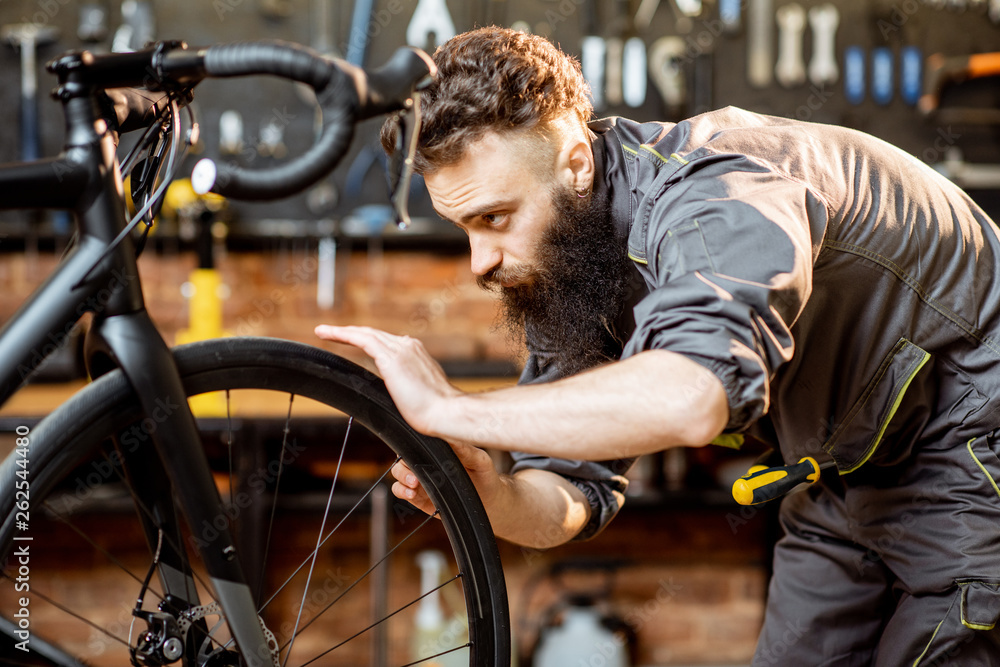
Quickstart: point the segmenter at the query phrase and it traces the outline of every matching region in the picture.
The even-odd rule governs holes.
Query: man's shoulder
[[[704,112],[676,122],[658,121],[639,121],[619,116],[611,116],[594,119],[588,123],[589,129],[598,137],[606,141],[615,140],[627,146],[636,147],[640,145],[654,146],[662,142],[676,142],[688,141],[696,135],[710,136],[718,131],[748,129],[758,130],[764,127],[785,124],[789,120],[756,113],[732,106]]]
[[[641,122],[619,116],[609,116],[592,120],[588,124],[588,128],[598,136],[606,141],[612,139],[629,144],[637,144],[652,141],[670,131],[675,127],[677,123],[656,121]]]

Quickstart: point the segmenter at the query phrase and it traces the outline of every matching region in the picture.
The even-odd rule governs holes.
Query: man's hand
[[[500,496],[504,490],[504,480],[495,467],[489,454],[483,450],[469,445],[451,444],[452,447],[473,483],[489,514],[497,507]],[[435,509],[426,492],[413,472],[402,460],[392,468],[392,473],[396,480],[392,487],[392,491],[395,496],[410,503],[427,514],[432,514]]]
[[[534,548],[549,548],[566,542],[576,535],[588,521],[590,509],[587,501],[579,490],[563,477],[547,471],[530,469],[521,471],[514,476],[500,474],[486,451],[470,445],[452,443],[452,447],[480,495],[495,535],[513,543]],[[397,481],[392,486],[392,493],[428,514],[433,514],[435,507],[409,467],[400,461],[391,470]]]
[[[493,434],[484,445],[492,446],[496,437],[502,449],[513,450],[518,444],[532,444],[528,437],[516,436],[517,445],[503,442],[508,433],[503,421],[493,417],[496,428],[483,429],[484,418],[463,401],[484,394],[466,394],[451,385],[439,364],[433,360],[419,341],[366,327],[344,327],[320,325],[314,331],[322,339],[357,346],[372,358],[402,416],[418,431],[443,438],[450,443],[478,492],[497,536],[517,544],[539,548],[546,548],[564,543],[577,534],[589,519],[590,507],[582,492],[565,478],[544,470],[523,470],[512,476],[499,474],[488,453],[474,444],[478,433]],[[411,469],[401,462],[392,468],[394,495],[431,515],[435,508]],[[547,417],[559,416],[532,399],[532,408],[542,407]],[[518,414],[525,410],[514,406]],[[532,436],[540,433],[532,427]]]
[[[372,358],[402,416],[418,431],[453,443],[560,458],[597,461],[630,458],[676,446],[703,446],[719,435],[729,421],[729,406],[724,387],[714,372],[687,357],[664,350],[647,350],[626,359],[548,383],[519,385],[485,392],[466,393],[453,386],[419,341],[366,327],[317,326],[318,337],[359,347]]]
[[[445,404],[448,399],[461,395],[461,391],[450,383],[441,367],[428,353],[421,342],[408,336],[398,336],[368,327],[319,325],[315,329],[315,335],[325,340],[353,345],[361,349],[372,358],[401,414],[411,426],[422,433],[435,435],[434,428],[438,418],[446,418]]]

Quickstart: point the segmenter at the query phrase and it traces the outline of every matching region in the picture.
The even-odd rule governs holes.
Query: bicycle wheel
[[[499,556],[486,514],[467,475],[446,443],[415,433],[398,414],[380,379],[354,364],[317,348],[274,339],[232,338],[178,347],[175,357],[196,416],[228,516],[217,519],[234,530],[243,567],[258,598],[261,622],[275,637],[271,653],[284,665],[508,665],[511,657],[506,590]],[[144,588],[154,557],[137,519],[146,511],[120,467],[122,449],[143,443],[156,426],[154,417],[144,416],[120,371],[100,378],[30,430],[27,465],[13,452],[0,469],[0,557],[7,556],[0,585],[0,607],[15,626],[29,613],[31,659],[40,664],[124,665],[146,628],[134,618],[139,596],[144,614],[162,609],[189,633],[182,664],[203,667],[241,664],[192,546],[219,526],[186,526],[176,549],[190,560],[199,605],[180,611],[161,599],[155,580]],[[400,458],[414,470],[439,509],[431,518],[387,494],[390,467]],[[13,541],[18,519],[14,490],[19,470],[30,470],[30,521],[27,541]],[[24,571],[13,554],[28,545],[31,562]],[[29,655],[9,648],[7,660],[30,665]],[[307,522],[320,526],[304,533]]]

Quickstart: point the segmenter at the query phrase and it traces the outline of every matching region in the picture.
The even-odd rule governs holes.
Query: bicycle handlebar
[[[415,89],[436,72],[435,64],[426,53],[409,47],[400,48],[384,66],[370,73],[341,60],[326,58],[301,45],[277,40],[213,46],[191,51],[181,42],[162,42],[150,48],[135,53],[95,55],[88,52],[64,56],[49,64],[49,70],[59,74],[62,91],[72,96],[81,87],[98,89],[141,86],[153,90],[184,90],[206,77],[223,78],[253,75],[272,75],[312,86],[322,110],[323,130],[318,140],[306,153],[284,164],[267,169],[249,170],[230,163],[201,160],[192,175],[193,186],[201,192],[211,191],[231,198],[251,200],[279,199],[301,191],[333,169],[346,151],[353,135],[354,124],[360,120],[406,108]]]
[[[244,169],[234,164],[201,161],[192,175],[192,182],[197,191],[212,191],[227,197],[250,200],[276,199],[296,193],[319,179],[334,168],[348,148],[356,121],[405,108],[416,86],[434,72],[434,64],[426,54],[413,48],[400,48],[382,68],[369,73],[344,61],[327,59],[304,47],[295,44],[259,42],[212,47],[204,53],[204,67],[207,77],[231,77],[258,74],[270,74],[310,85],[315,91],[323,113],[323,131],[316,143],[304,154],[288,163],[264,170]]]

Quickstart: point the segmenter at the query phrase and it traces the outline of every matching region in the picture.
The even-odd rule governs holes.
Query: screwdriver
[[[772,500],[784,495],[800,484],[805,483],[812,484],[820,479],[821,465],[813,457],[803,457],[796,464],[784,466],[769,467],[764,465],[754,465],[732,485],[732,494],[737,503],[744,505],[755,505]],[[825,468],[834,465],[831,460],[821,468]]]

